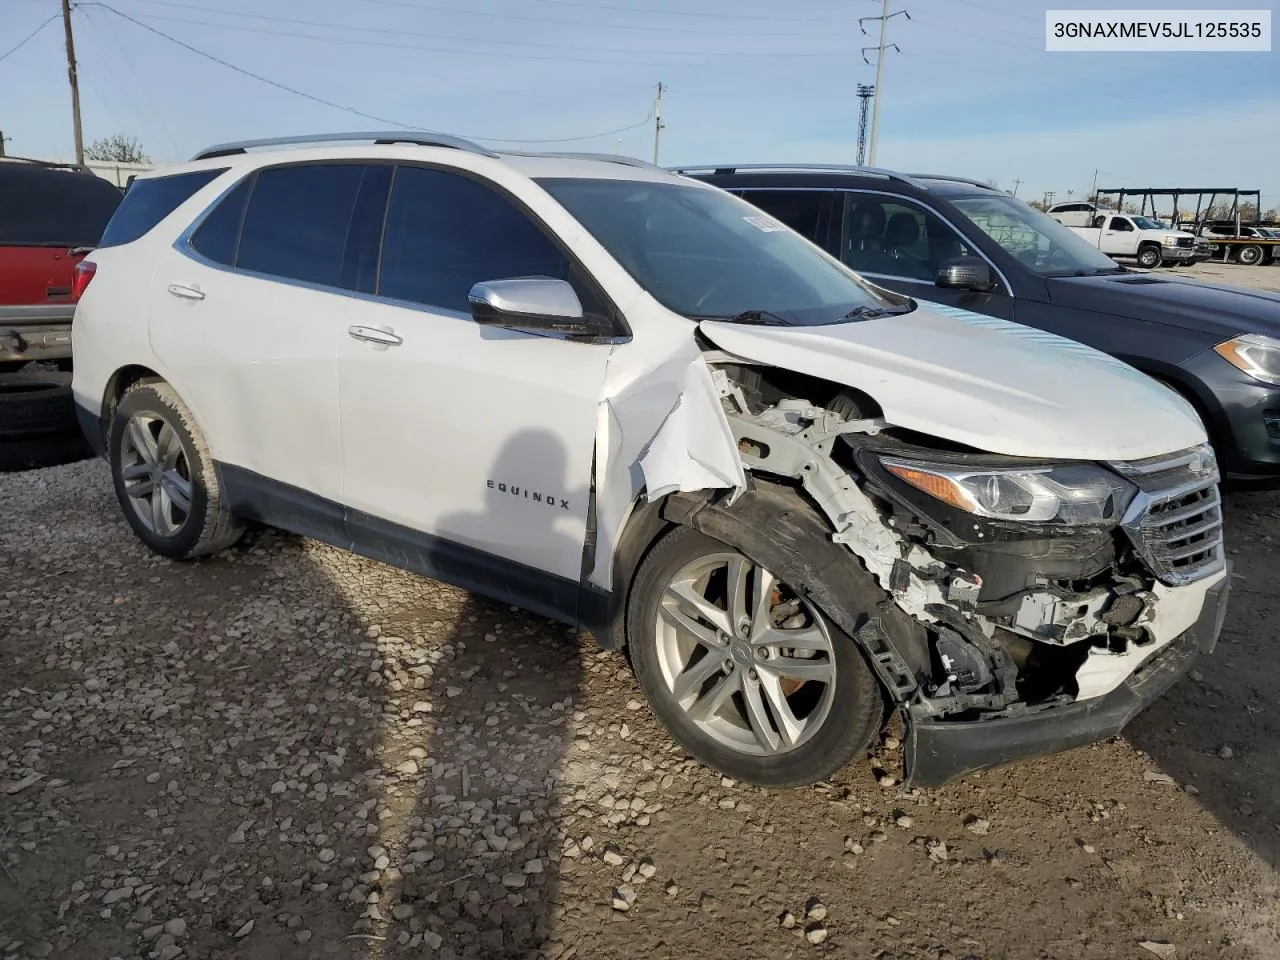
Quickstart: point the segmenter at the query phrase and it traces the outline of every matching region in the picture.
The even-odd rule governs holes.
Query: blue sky
[[[286,92],[212,62],[114,13],[112,9],[215,57],[300,91],[400,123],[481,138],[569,138],[633,127],[621,134],[621,151],[651,159],[653,87],[666,83],[661,162],[855,161],[858,85],[875,79],[860,49],[876,42],[876,22],[862,35],[856,20],[880,13],[879,0],[447,0],[87,0],[74,11],[86,142],[118,131],[138,138],[157,161],[181,160],[210,142],[280,134],[388,126]],[[892,19],[884,79],[878,163],[903,169],[990,178],[1024,197],[1088,193],[1097,168],[1100,186],[1236,186],[1262,189],[1267,207],[1280,203],[1280,64],[1276,54],[1046,53],[1042,7],[1017,0],[902,0],[890,6],[912,14]],[[61,23],[56,20],[0,63],[0,121],[10,154],[69,158],[73,151]],[[59,10],[59,0],[0,0],[0,56]],[[618,134],[526,147],[614,151]],[[1162,8],[1230,9],[1241,4],[1165,3]]]

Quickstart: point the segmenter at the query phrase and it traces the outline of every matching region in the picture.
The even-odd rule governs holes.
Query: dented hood
[[[1205,432],[1193,408],[1171,390],[1120,361],[1084,345],[1028,327],[950,307],[923,303],[908,314],[815,327],[774,327],[704,320],[699,327],[719,348],[750,360],[796,371],[857,388],[876,399],[891,424],[998,454],[1052,459],[1129,460],[1157,456],[1205,442]]]

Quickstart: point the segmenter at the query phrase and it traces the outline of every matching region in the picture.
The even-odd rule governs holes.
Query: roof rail
[[[731,173],[742,171],[788,171],[852,173],[879,177],[917,185],[912,177],[895,171],[877,167],[867,166],[814,163],[725,163],[717,164],[678,165],[665,168],[671,172],[683,174],[694,172]]]
[[[646,168],[666,172],[666,168],[657,165],[637,158],[617,154],[590,152],[543,152],[502,150],[501,155],[527,157],[542,157],[558,159],[572,159],[609,162],[640,168]]]
[[[955,176],[924,173],[913,173],[908,176],[918,180],[937,180],[947,182],[951,182],[983,187],[987,189],[998,190],[998,189],[985,182],[966,177],[961,177]]]
[[[82,173],[94,174],[92,170],[85,164],[79,164],[74,162],[52,161],[8,154],[0,156],[0,160],[15,161],[31,164],[42,167],[71,170]]]
[[[346,132],[278,137],[230,142],[209,147],[193,156],[192,161],[244,153],[253,148],[337,142],[371,141],[376,144],[406,143],[424,146],[448,147],[495,158],[496,153],[465,139],[448,135],[421,131],[375,131],[371,132]]]

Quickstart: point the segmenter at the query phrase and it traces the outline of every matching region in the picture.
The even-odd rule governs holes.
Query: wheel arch
[[[731,505],[726,490],[709,490],[670,494],[654,502],[644,501],[637,505],[615,556],[615,585],[608,635],[599,637],[605,648],[618,649],[626,645],[625,621],[638,568],[655,544],[674,527],[687,526],[731,546],[767,568],[807,596],[835,625],[852,637],[874,616],[879,619],[899,654],[917,671],[929,671],[929,646],[926,628],[897,607],[853,553],[831,539],[832,529],[827,519],[802,491],[793,486],[748,474],[748,490]],[[860,595],[869,599],[861,613],[849,600]]]

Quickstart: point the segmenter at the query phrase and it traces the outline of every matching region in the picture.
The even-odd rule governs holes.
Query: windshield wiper
[[[732,316],[716,315],[694,316],[690,319],[701,320],[710,320],[724,322],[759,325],[786,326],[793,326],[792,323],[777,315],[763,310],[748,310]]]
[[[856,307],[841,317],[839,322],[845,322],[855,320],[865,320],[908,313],[917,308],[913,300],[910,305],[891,307],[880,307],[864,305]]]

